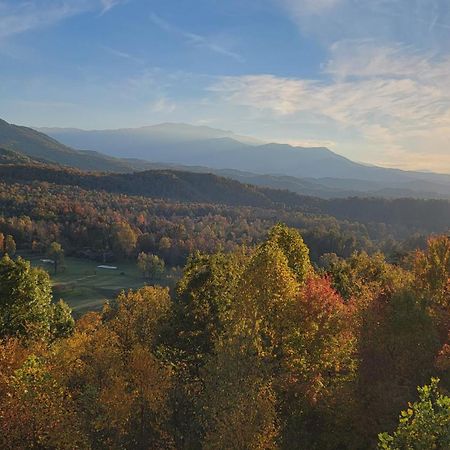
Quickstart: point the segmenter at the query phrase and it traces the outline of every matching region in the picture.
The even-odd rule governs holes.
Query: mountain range
[[[370,166],[354,162],[323,147],[310,148],[263,142],[227,131],[203,126],[199,127],[185,124],[163,124],[133,129],[104,130],[90,131],[68,128],[42,128],[37,130],[27,127],[12,125],[0,119],[0,146],[7,150],[13,150],[34,160],[53,163],[89,171],[98,171],[122,173],[146,170],[162,170],[166,169],[204,173],[211,173],[253,185],[289,190],[296,193],[324,198],[347,197],[351,196],[396,198],[405,197],[450,199],[450,175],[406,171]]]
[[[72,147],[93,150],[118,158],[127,158],[133,166],[132,158],[157,163],[164,163],[166,168],[174,165],[182,169],[202,171],[209,171],[241,181],[254,184],[292,190],[299,193],[326,197],[356,195],[373,195],[391,197],[409,196],[446,198],[450,197],[450,175],[407,171],[370,166],[354,162],[323,147],[296,147],[285,144],[267,143],[226,131],[203,126],[166,123],[147,127],[110,130],[98,130],[90,131],[75,129],[48,128],[39,130]]]

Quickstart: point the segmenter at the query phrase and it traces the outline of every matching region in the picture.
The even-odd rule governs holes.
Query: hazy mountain
[[[289,190],[298,194],[327,198],[356,196],[393,198],[402,197],[433,198],[450,198],[450,176],[409,172],[373,167],[355,163],[324,148],[302,148],[279,144],[261,144],[251,140],[252,144],[241,142],[245,138],[226,131],[180,124],[165,124],[133,130],[124,130],[89,132],[73,129],[46,129],[65,141],[65,145],[41,132],[25,127],[12,125],[0,120],[0,146],[10,153],[0,155],[0,163],[26,163],[28,157],[38,162],[46,162],[94,171],[127,172],[155,169],[173,169],[202,173],[211,173],[258,186]],[[120,149],[128,142],[129,148],[137,148],[136,154],[142,151],[144,143],[155,142],[152,146],[146,145],[157,162],[129,157],[134,151],[115,150],[127,157],[121,159],[92,151],[75,150],[67,145],[71,139],[74,145],[93,148],[105,145],[107,138]],[[133,136],[139,145],[130,143]],[[110,133],[118,138],[112,139]],[[291,174],[300,173],[300,177]]]
[[[201,156],[202,152],[211,152],[209,144],[206,148],[199,148],[199,143],[223,139],[229,139],[230,141],[251,146],[263,143],[252,138],[236,135],[230,131],[216,129],[204,126],[195,126],[184,124],[173,124],[165,123],[157,125],[131,129],[103,130],[96,130],[88,131],[72,128],[40,128],[39,131],[45,133],[74,148],[80,148],[93,150],[117,157],[128,157],[154,161],[171,162],[189,162],[189,155],[194,154]],[[184,161],[178,160],[180,151],[188,158]],[[223,149],[217,148],[218,152]]]
[[[416,187],[414,182],[401,182],[388,187],[383,182],[372,182],[361,180],[329,178],[299,178],[288,176],[264,174],[259,174],[231,169],[214,169],[203,166],[193,166],[165,163],[146,163],[141,160],[125,159],[135,170],[149,169],[154,170],[172,170],[202,173],[212,173],[219,176],[233,179],[242,183],[263,187],[286,190],[302,195],[317,197],[325,199],[355,197],[412,198],[435,199],[450,199],[450,188],[446,185],[418,180]]]
[[[75,150],[59,142],[43,133],[27,127],[10,124],[0,119],[0,146],[6,150],[11,150],[27,156],[35,160],[45,161],[58,164],[79,168],[83,170],[129,171],[131,170],[127,163],[93,151],[81,151]]]
[[[135,129],[101,130],[90,131],[75,129],[46,128],[41,130],[62,142],[73,147],[99,151],[115,157],[128,158],[136,158],[153,162],[204,166],[216,169],[233,169],[263,175],[267,174],[300,178],[325,178],[359,180],[365,183],[370,182],[382,183],[376,189],[393,188],[408,191],[411,187],[404,188],[397,184],[411,182],[413,186],[418,179],[436,185],[450,194],[450,176],[423,172],[411,172],[394,169],[388,169],[354,162],[323,147],[312,148],[296,147],[284,144],[262,144],[250,139],[235,135],[231,132],[205,127],[198,127],[182,124],[163,124]],[[430,185],[424,190],[434,192],[434,186]],[[353,191],[353,187],[343,189]],[[368,185],[366,191],[372,191]],[[438,188],[438,193],[445,195]]]

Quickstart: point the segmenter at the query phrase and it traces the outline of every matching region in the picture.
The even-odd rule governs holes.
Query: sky
[[[325,146],[356,161],[385,166],[450,173],[450,0],[0,0],[0,118],[14,123],[37,127],[48,126],[100,129],[144,126],[164,122],[182,122],[224,129],[270,141],[307,146]]]

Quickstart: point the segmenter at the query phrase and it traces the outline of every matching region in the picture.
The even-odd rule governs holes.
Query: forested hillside
[[[450,286],[450,240],[440,233],[448,231],[449,205],[448,201],[356,199],[329,201],[251,186],[212,175],[166,170],[124,174],[88,173],[19,158],[8,150],[0,167],[0,323],[0,449],[109,449],[332,449],[406,449],[419,442],[422,448],[446,448],[450,434],[449,378]],[[52,275],[65,270],[64,255],[78,261],[96,261],[93,271],[80,272],[73,285],[97,278],[96,270],[116,268],[105,263],[136,265],[142,273],[141,288],[109,296],[104,307],[74,318],[68,305],[59,299],[62,286],[53,287],[48,273],[24,260],[23,256],[49,263]],[[174,266],[184,266],[183,274],[172,283],[161,279],[166,267],[172,275],[182,272]],[[117,271],[116,287],[125,286],[126,273]],[[431,403],[433,411],[422,415]]]
[[[397,237],[403,238],[412,232],[444,232],[448,230],[450,222],[450,201],[443,200],[361,198],[334,199],[328,200],[302,196],[286,191],[253,186],[210,174],[163,170],[154,170],[123,174],[101,173],[88,173],[66,168],[43,165],[5,164],[0,166],[0,178],[10,183],[14,182],[27,183],[31,180],[66,186],[77,186],[87,190],[94,190],[175,201],[220,204],[236,206],[252,206],[274,209],[300,211],[320,215],[330,215],[340,219],[367,224],[390,224],[398,230]]]
[[[308,249],[297,230],[280,225],[273,227],[258,246],[236,247],[232,252],[196,253],[189,259],[182,277],[171,296],[166,288],[151,286],[119,295],[99,312],[91,312],[74,322],[65,302],[52,303],[49,276],[20,258],[3,257],[0,261],[0,447],[7,449],[43,448],[64,449],[326,449],[383,449],[448,449],[450,434],[450,377],[450,239],[444,236],[430,238],[425,249],[409,254],[400,264],[390,265],[381,254],[356,253],[345,260],[329,254],[321,271],[312,266]]]

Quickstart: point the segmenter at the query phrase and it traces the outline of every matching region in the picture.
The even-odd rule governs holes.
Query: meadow
[[[156,284],[173,287],[178,277],[177,272],[171,269],[167,269],[165,274],[159,280],[145,279],[139,271],[135,262],[118,262],[111,265],[118,267],[114,270],[99,268],[99,262],[78,258],[66,257],[62,268],[55,274],[52,264],[43,262],[44,257],[26,254],[21,256],[31,261],[32,265],[45,269],[50,275],[53,287],[54,300],[63,299],[70,305],[76,317],[88,311],[99,310],[107,300],[112,300],[123,290],[136,289],[148,284]]]

